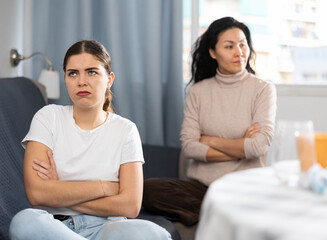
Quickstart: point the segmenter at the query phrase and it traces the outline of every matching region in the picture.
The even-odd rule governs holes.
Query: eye
[[[229,45],[224,48],[228,49],[232,49],[234,47],[231,45]]]
[[[247,44],[246,43],[242,43],[241,42],[240,47],[243,48],[247,47]]]
[[[70,71],[68,74],[69,77],[75,77],[77,75],[76,71]]]
[[[87,74],[92,75],[97,75],[97,72],[93,70],[91,70],[87,72],[89,73]]]

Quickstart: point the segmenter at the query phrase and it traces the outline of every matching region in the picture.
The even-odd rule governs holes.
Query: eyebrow
[[[234,41],[230,40],[227,40],[223,42],[227,43],[234,43]],[[245,42],[246,40],[246,38],[244,38],[239,41],[240,42]]]
[[[95,70],[99,70],[99,68],[97,67],[89,67],[91,68],[86,68],[85,71]],[[68,69],[65,71],[78,71],[80,70],[74,69]]]
[[[86,71],[95,70],[99,70],[99,68],[97,67],[91,67],[84,70]]]

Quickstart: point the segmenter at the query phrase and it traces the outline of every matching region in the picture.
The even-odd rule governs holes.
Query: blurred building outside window
[[[207,28],[211,22],[219,18],[227,16],[231,16],[247,25],[251,31],[254,48],[256,52],[256,61],[255,70],[257,75],[261,78],[278,84],[305,85],[327,85],[327,32],[324,25],[327,21],[327,0],[183,0],[183,24],[184,28],[183,37],[183,61],[184,81],[188,82],[190,78],[191,50],[194,39],[192,39],[192,28],[197,27],[197,36],[200,36]],[[196,19],[192,13],[192,2],[197,5],[198,15]],[[198,26],[192,25],[192,18],[198,20]]]

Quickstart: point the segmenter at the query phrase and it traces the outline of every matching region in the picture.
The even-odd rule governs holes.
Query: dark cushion
[[[179,158],[180,152],[180,148],[175,147],[159,146],[143,144],[143,151],[145,162],[143,165],[144,179],[161,177],[165,177],[178,178]]]
[[[37,110],[45,105],[45,101],[39,89],[31,80],[21,77],[16,78],[0,78],[0,239],[9,239],[8,230],[10,222],[13,216],[19,211],[30,206],[26,198],[23,183],[23,175],[22,171],[23,167],[24,150],[21,146],[20,142],[24,137],[29,129],[31,120]]]

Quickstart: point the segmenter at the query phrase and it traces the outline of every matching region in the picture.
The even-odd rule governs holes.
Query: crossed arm
[[[253,123],[247,130],[243,138],[235,139],[222,138],[214,136],[210,136],[202,135],[199,140],[200,142],[209,146],[209,148],[206,154],[206,160],[209,162],[222,161],[235,160],[241,158],[245,158],[244,145],[245,138],[252,138],[260,131],[260,127],[258,123]]]
[[[51,151],[48,147],[38,142],[29,141],[27,145],[25,153],[24,164],[24,181],[27,198],[31,205],[39,205],[51,207],[67,207],[73,210],[92,215],[103,216],[124,216],[133,218],[137,216],[141,207],[143,186],[142,167],[140,162],[127,163],[120,166],[119,177],[120,175],[120,182],[98,181],[82,181],[78,182],[60,181],[58,179]]]

